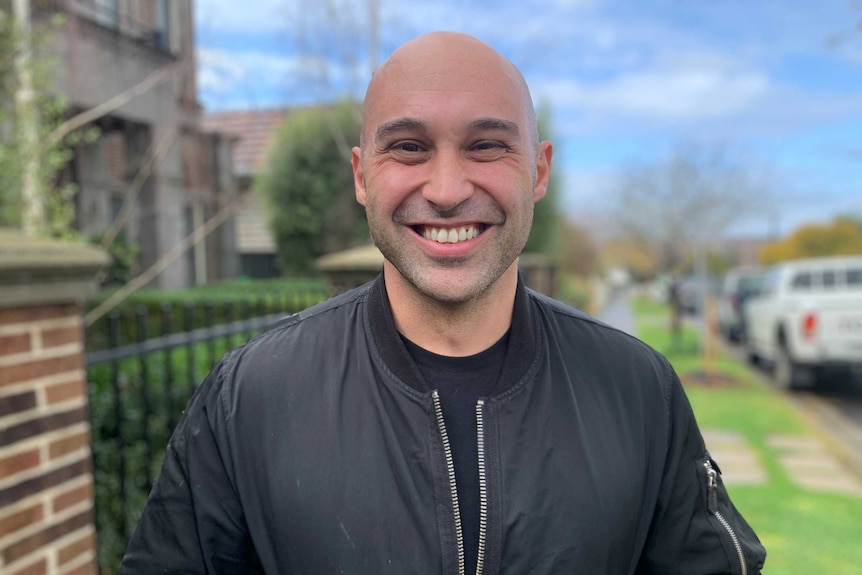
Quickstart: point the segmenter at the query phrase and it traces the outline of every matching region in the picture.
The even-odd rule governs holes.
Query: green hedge
[[[140,309],[146,316],[146,332],[148,338],[189,330],[186,307],[191,309],[192,328],[200,328],[208,324],[219,325],[231,320],[282,312],[286,314],[297,312],[328,298],[328,285],[320,280],[283,280],[219,283],[186,290],[141,290],[133,294],[112,312],[120,316],[120,346],[139,340],[136,315]],[[86,329],[86,348],[88,352],[100,351],[111,347],[109,335],[109,315],[105,314]],[[93,309],[108,298],[112,292],[106,291],[87,304],[88,308]],[[170,323],[165,330],[163,317],[166,309],[170,314]]]
[[[89,366],[88,373],[100,573],[116,573],[124,551],[148,496],[148,487],[157,477],[170,434],[194,391],[212,367],[227,351],[240,345],[261,331],[257,330],[211,340],[115,362]],[[195,328],[205,327],[211,320],[213,325],[244,317],[239,307],[241,302],[249,302],[249,317],[275,313],[293,313],[324,300],[328,294],[322,282],[291,282],[270,281],[243,284],[219,285],[179,292],[150,290],[139,292],[119,309],[122,344],[137,342],[136,309],[144,310],[148,338],[186,331],[184,311],[188,304],[193,311]],[[107,349],[107,317],[87,329],[87,352]],[[167,330],[163,329],[162,312],[166,307],[172,310],[172,321]],[[125,499],[121,494],[121,467],[124,463]],[[229,315],[229,302],[234,305],[233,319]]]
[[[102,573],[116,573],[127,543],[126,535],[131,535],[148,496],[148,487],[157,477],[172,428],[176,424],[193,393],[213,365],[208,342],[201,342],[189,348],[177,348],[119,362],[116,366],[105,364],[91,367],[88,371],[100,568]],[[239,343],[235,336],[229,343],[225,337],[213,341],[216,360]],[[122,460],[125,466],[125,504],[120,493]],[[149,405],[149,415],[145,416],[145,400]]]

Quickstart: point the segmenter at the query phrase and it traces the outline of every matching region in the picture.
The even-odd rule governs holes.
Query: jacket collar
[[[382,272],[372,284],[368,297],[370,330],[376,345],[384,361],[391,371],[400,379],[416,390],[423,393],[431,391],[424,381],[417,367],[410,356],[395,326]],[[499,394],[511,388],[522,379],[534,361],[537,347],[537,331],[533,321],[529,294],[519,274],[516,292],[507,354],[495,394]]]

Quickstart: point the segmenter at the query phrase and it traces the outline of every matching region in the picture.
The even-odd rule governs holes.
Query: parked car
[[[704,288],[704,278],[696,275],[691,275],[682,278],[672,285],[671,292],[675,290],[675,294],[681,311],[685,314],[697,316],[701,314],[703,305],[704,297],[708,297],[714,295],[718,290],[718,279],[712,275],[705,278],[706,284]],[[671,295],[671,299],[675,296]]]
[[[720,333],[729,341],[743,341],[745,336],[745,318],[743,314],[743,309],[746,301],[759,293],[763,277],[763,269],[755,267],[741,267],[730,270],[725,275],[717,299],[716,313]]]
[[[746,328],[746,351],[751,359],[763,360],[773,365],[774,381],[782,388],[799,388],[814,385],[825,372],[838,370],[857,374],[862,373],[862,256],[850,256],[797,260],[778,264],[768,270],[763,277],[761,289],[757,297],[749,299],[744,308]]]

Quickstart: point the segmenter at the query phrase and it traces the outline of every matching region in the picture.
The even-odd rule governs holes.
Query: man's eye
[[[413,153],[417,153],[423,151],[420,145],[414,142],[399,142],[391,147],[392,150],[402,152]]]
[[[505,147],[502,143],[493,141],[481,141],[474,145],[474,149],[480,151],[504,149]]]
[[[470,148],[467,155],[476,161],[495,161],[503,157],[509,149],[505,144],[499,141],[488,140],[485,140],[474,143]]]

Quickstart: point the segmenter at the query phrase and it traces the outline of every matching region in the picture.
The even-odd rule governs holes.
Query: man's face
[[[512,72],[497,61],[483,62],[481,58],[460,58],[441,55],[394,62],[381,72],[366,101],[364,149],[354,149],[353,165],[358,202],[365,206],[372,237],[387,260],[407,283],[425,296],[446,303],[464,303],[482,294],[513,266],[529,235],[535,201],[545,195],[551,152],[547,141],[535,151],[522,87]]]

